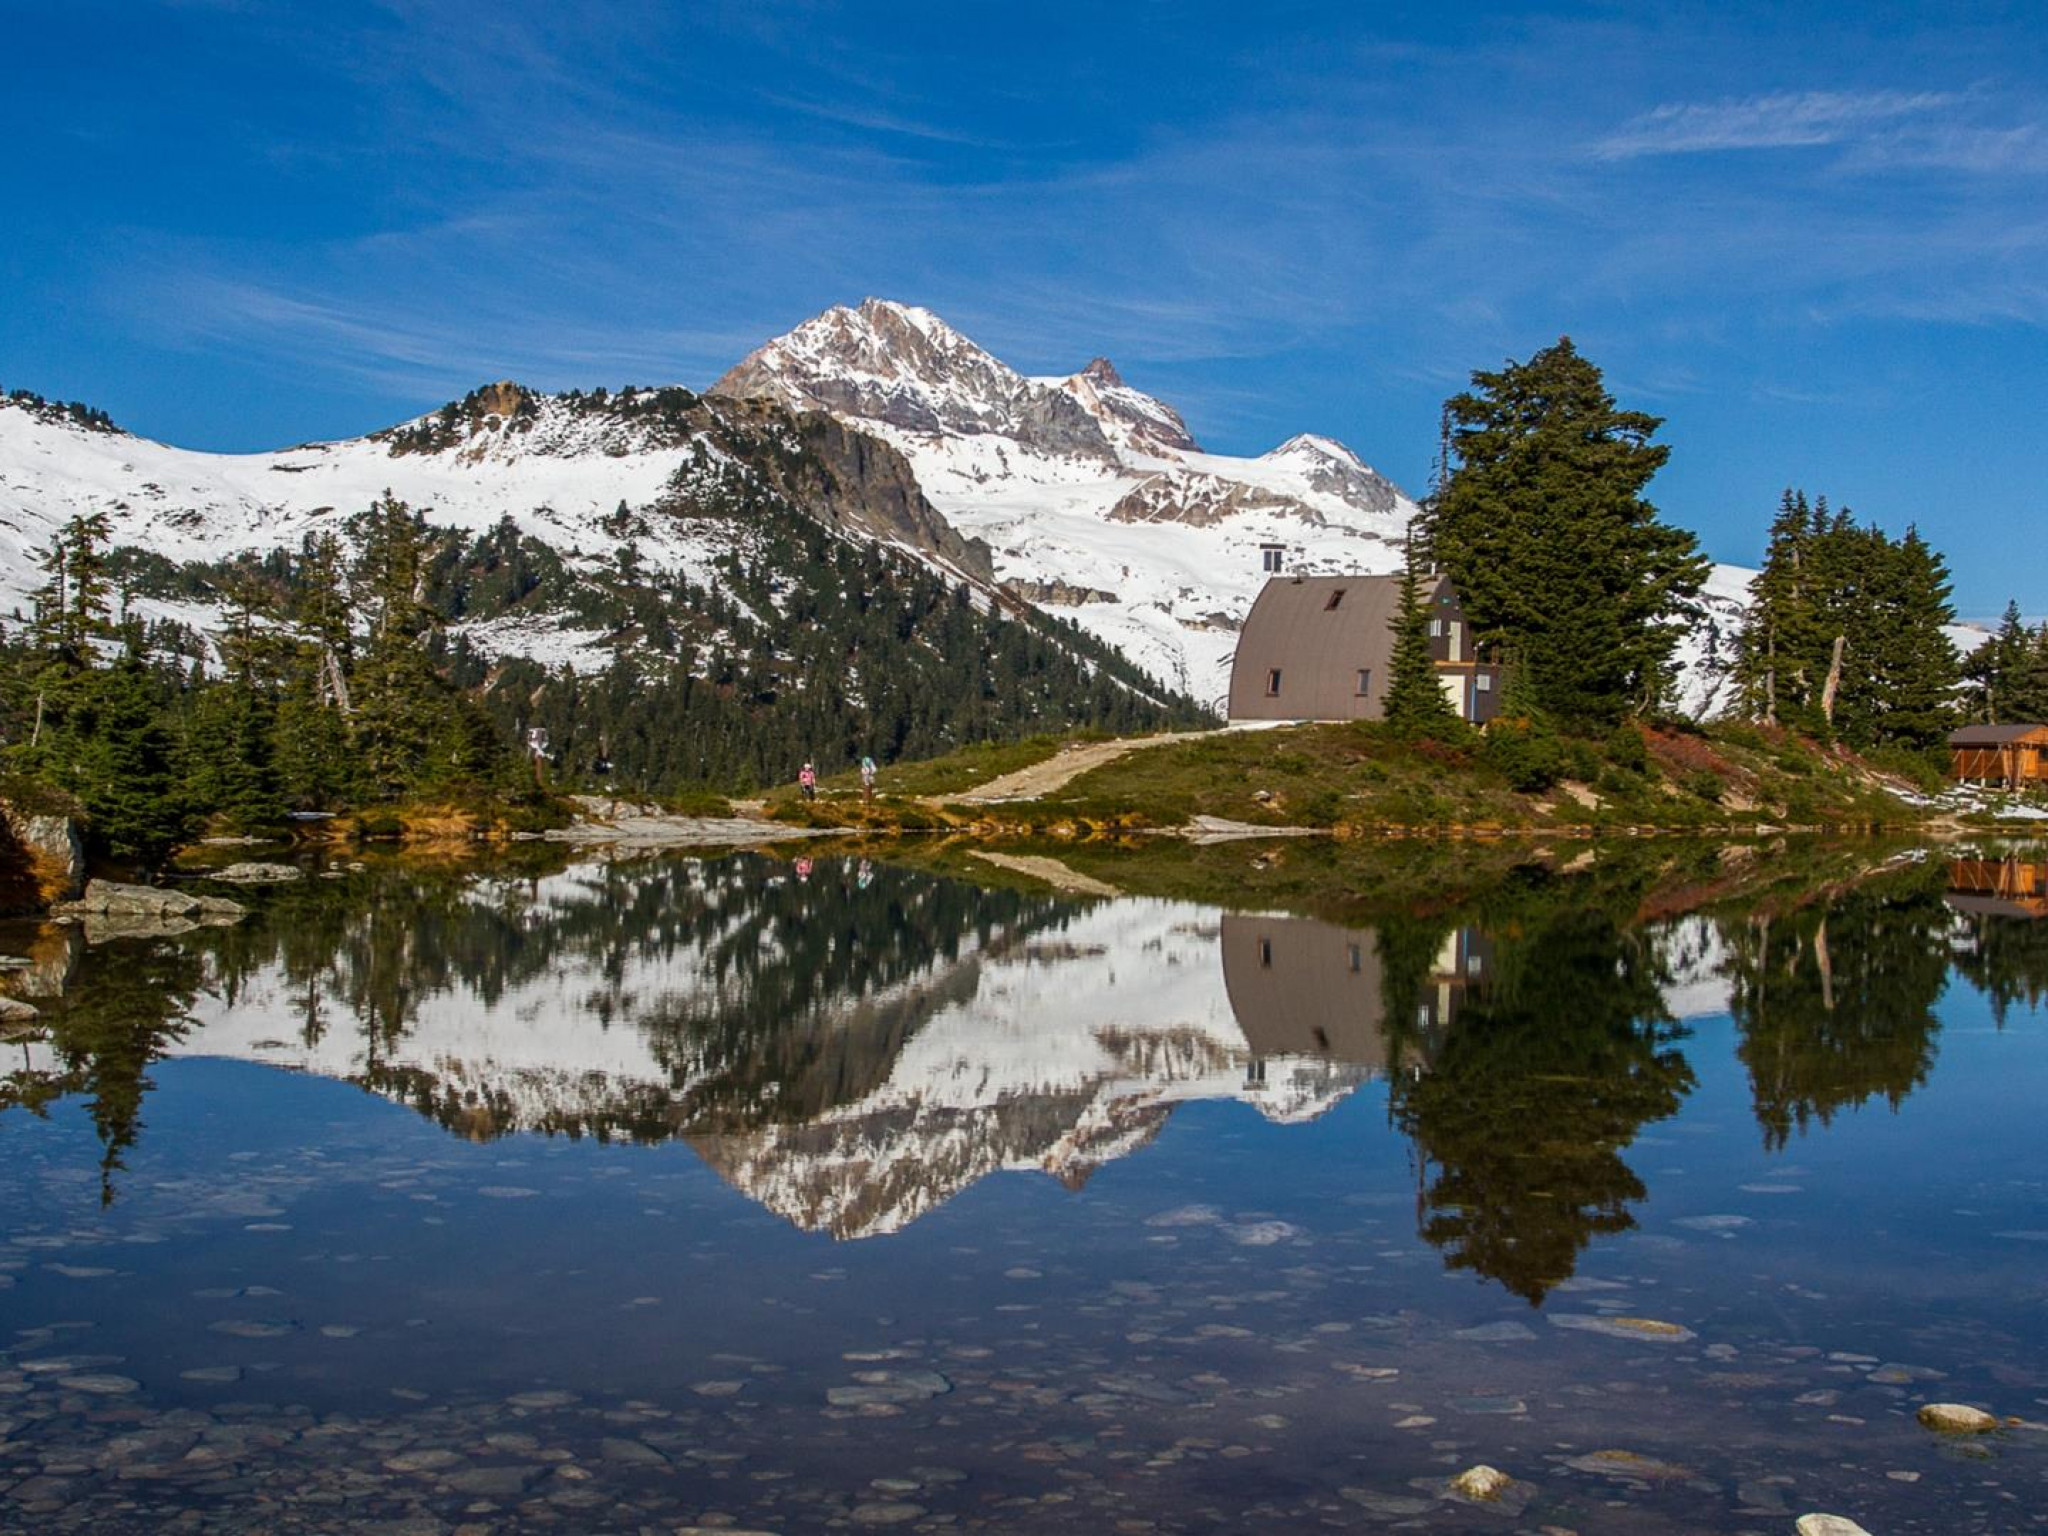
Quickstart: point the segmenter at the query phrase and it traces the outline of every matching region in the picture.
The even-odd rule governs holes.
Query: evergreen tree
[[[1804,493],[1787,490],[1774,523],[1764,569],[1753,584],[1754,606],[1737,657],[1738,708],[1748,717],[1866,746],[1893,744],[1922,749],[1939,744],[1951,722],[1958,666],[1944,627],[1953,620],[1948,573],[1943,559],[1913,528],[1895,542],[1874,526],[1858,525],[1847,509],[1831,511],[1824,497],[1808,507]]]
[[[361,526],[363,546],[357,570],[363,604],[370,616],[370,633],[351,685],[354,708],[352,736],[367,789],[377,798],[398,799],[418,786],[432,760],[434,740],[444,727],[445,690],[429,661],[426,639],[439,622],[424,600],[426,536],[423,522],[406,504],[387,494],[367,514]]]
[[[1446,739],[1462,731],[1464,724],[1440,685],[1428,634],[1428,615],[1416,569],[1414,548],[1411,542],[1403,570],[1399,607],[1390,624],[1395,635],[1384,715],[1387,726],[1405,736]]]
[[[1617,407],[1598,371],[1565,338],[1525,362],[1472,374],[1474,388],[1445,402],[1446,453],[1457,465],[1425,509],[1430,551],[1456,582],[1479,641],[1514,650],[1528,665],[1543,707],[1564,721],[1601,722],[1656,705],[1668,685],[1671,655],[1709,567],[1690,534],[1663,523],[1642,493],[1669,453],[1650,441],[1661,420]]]
[[[2048,722],[2048,623],[2031,630],[2025,625],[2017,601],[2010,601],[1996,633],[1973,651],[1962,667],[1967,686],[1967,710],[1972,720],[1995,724]]]

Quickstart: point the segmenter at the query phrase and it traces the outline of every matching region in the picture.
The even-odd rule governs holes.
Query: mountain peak
[[[1096,356],[1081,371],[1079,376],[1090,380],[1100,385],[1111,387],[1125,387],[1124,381],[1113,364],[1106,356]]]
[[[1316,458],[1332,460],[1361,469],[1367,468],[1363,461],[1345,445],[1329,437],[1310,433],[1301,433],[1292,437],[1260,457],[1269,460],[1292,458]]]
[[[1115,453],[1100,423],[1073,397],[1020,375],[931,311],[871,296],[855,308],[835,307],[764,344],[714,384],[711,392],[730,396],[771,398],[798,410],[821,410],[926,436],[1006,436],[1056,455],[1106,461]]]

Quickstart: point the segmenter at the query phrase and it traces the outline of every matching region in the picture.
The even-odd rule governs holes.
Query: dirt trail
[[[1061,788],[1080,775],[1136,751],[1171,743],[1192,742],[1224,733],[1216,731],[1170,733],[1072,745],[1044,761],[990,781],[960,795],[948,798],[956,803],[979,804],[1007,801],[1040,799]]]

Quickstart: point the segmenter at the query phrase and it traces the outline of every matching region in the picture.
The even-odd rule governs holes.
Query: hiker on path
[[[860,764],[860,776],[864,803],[872,803],[874,798],[877,772],[877,766],[871,755],[863,755]]]
[[[817,774],[812,761],[806,760],[802,766],[798,780],[802,796],[807,802],[816,798]]]

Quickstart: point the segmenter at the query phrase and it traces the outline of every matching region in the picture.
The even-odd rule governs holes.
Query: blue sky
[[[1674,457],[1651,494],[1719,558],[1754,562],[1779,488],[1796,483],[1896,530],[1914,520],[1950,557],[1964,614],[2048,610],[2042,520],[2048,357],[2048,21],[2039,5],[1470,6],[1341,4],[661,4],[0,0],[0,91],[10,127],[0,165],[0,383],[103,405],[132,430],[190,446],[246,450],[379,427],[501,375],[543,386],[709,381],[752,346],[831,304],[877,294],[927,305],[1027,372],[1065,371],[1106,352],[1132,382],[1177,403],[1209,447],[1256,453],[1298,429],[1337,435],[1413,491],[1427,482],[1439,404],[1468,374],[1570,334],[1626,404],[1664,414]]]

